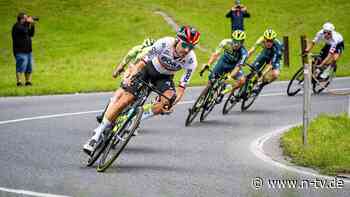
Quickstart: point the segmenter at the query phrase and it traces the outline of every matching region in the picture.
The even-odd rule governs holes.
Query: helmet
[[[246,35],[244,31],[239,30],[235,30],[232,34],[232,38],[233,40],[242,41],[246,38]]]
[[[144,40],[142,46],[144,47],[148,47],[153,45],[156,41],[156,40],[152,38],[148,38]]]
[[[195,28],[188,26],[181,26],[177,32],[177,34],[176,34],[178,39],[189,44],[192,44],[194,47],[197,43],[198,44],[200,36],[200,32],[198,32]]]
[[[270,28],[268,28],[264,33],[264,35],[263,35],[266,40],[273,40],[277,37],[277,33],[273,30]]]
[[[334,31],[335,30],[335,26],[331,23],[330,22],[326,22],[323,26],[323,31]]]

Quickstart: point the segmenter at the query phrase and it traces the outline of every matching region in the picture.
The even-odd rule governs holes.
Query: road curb
[[[343,179],[345,183],[350,183],[350,179],[346,176],[340,176],[334,177],[320,174],[318,172],[311,168],[301,167],[289,162],[285,159],[282,160],[283,157],[277,159],[270,156],[274,154],[270,154],[264,150],[264,144],[274,138],[279,138],[283,133],[287,131],[291,128],[301,124],[292,124],[294,125],[289,125],[275,130],[260,137],[253,141],[250,145],[250,151],[258,158],[272,165],[286,170],[295,172],[295,173],[307,175],[321,178],[330,180],[336,178],[341,178]],[[280,149],[279,144],[276,148]]]

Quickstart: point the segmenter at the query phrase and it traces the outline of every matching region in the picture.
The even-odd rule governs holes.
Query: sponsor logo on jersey
[[[172,71],[177,71],[181,69],[182,67],[181,65],[174,61],[169,57],[167,56],[162,55],[158,56],[160,64],[166,69]]]

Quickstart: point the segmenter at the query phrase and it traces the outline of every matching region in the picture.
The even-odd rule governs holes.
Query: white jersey
[[[189,82],[191,77],[194,72],[197,65],[197,61],[196,56],[192,49],[184,58],[180,58],[174,57],[175,51],[175,38],[171,37],[165,37],[158,40],[154,44],[149,52],[144,56],[143,61],[147,62],[151,61],[157,71],[162,74],[169,75],[174,75],[175,73],[183,68],[185,72],[181,79],[180,84],[181,87],[185,87]]]
[[[313,41],[313,42],[318,43],[322,40],[327,44],[331,46],[331,51],[332,49],[334,50],[339,43],[343,42],[343,38],[341,34],[335,31],[332,31],[332,36],[329,40],[325,39],[325,35],[323,30],[320,30],[316,35]]]

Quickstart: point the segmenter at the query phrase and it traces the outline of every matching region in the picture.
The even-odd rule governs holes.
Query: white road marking
[[[67,113],[57,114],[47,115],[31,117],[19,119],[8,120],[4,121],[0,121],[0,125],[5,124],[13,123],[18,122],[26,121],[31,120],[36,120],[52,118],[68,116],[79,115],[84,114],[97,113],[103,111],[101,110],[95,110],[93,111],[87,111],[81,112]]]
[[[250,145],[250,151],[258,158],[272,165],[286,170],[295,172],[301,174],[303,174],[311,176],[318,177],[326,179],[334,179],[334,177],[318,174],[319,173],[304,170],[295,166],[284,164],[274,160],[270,157],[264,152],[263,147],[264,143],[271,138],[281,134],[282,133],[297,125],[290,125],[285,127],[284,127],[274,131],[266,134],[253,141]],[[350,183],[350,179],[343,179],[345,183]]]
[[[24,190],[11,189],[5,188],[0,187],[0,191],[2,191],[10,193],[14,193],[24,195],[40,197],[68,197],[70,196],[60,195],[46,193],[42,193],[30,191]]]

